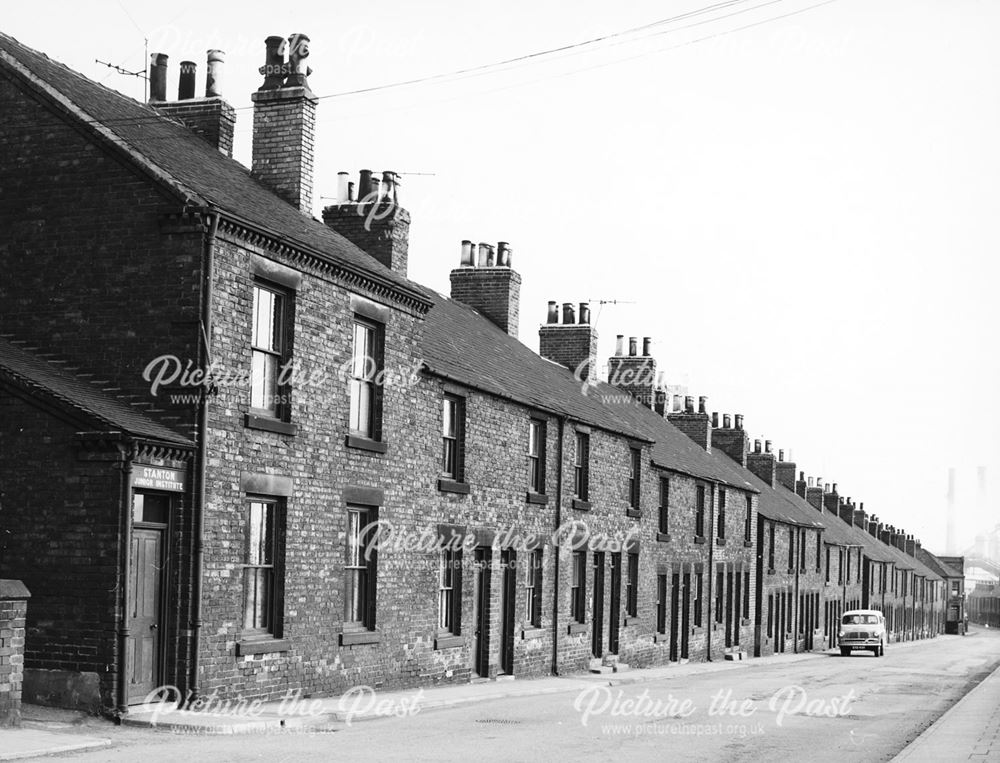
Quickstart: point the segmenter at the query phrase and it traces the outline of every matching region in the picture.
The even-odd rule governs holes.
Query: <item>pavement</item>
[[[988,675],[892,760],[913,763],[933,761],[1000,761],[1000,667]]]
[[[351,723],[510,698],[575,692],[592,685],[619,686],[699,674],[750,669],[761,664],[760,660],[681,664],[608,673],[516,680],[481,681],[468,684],[378,693],[362,688],[341,696],[315,699],[293,694],[281,702],[234,703],[208,697],[201,711],[179,711],[167,704],[132,710],[123,721],[123,725],[195,734],[255,734],[278,729],[342,727]],[[903,761],[1000,760],[1000,669],[987,676],[894,759]],[[0,761],[105,747],[112,743],[106,722],[83,714],[25,705],[23,728],[0,731]],[[778,655],[766,658],[768,664],[824,659],[830,652],[800,654]],[[904,649],[927,642],[917,641],[894,644],[893,649]]]

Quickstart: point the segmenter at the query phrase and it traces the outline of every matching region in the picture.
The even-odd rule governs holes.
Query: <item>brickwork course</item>
[[[392,197],[340,201],[312,219],[312,156],[317,100],[291,78],[255,92],[253,168],[248,170],[229,158],[232,110],[218,98],[141,106],[0,35],[0,188],[0,258],[8,276],[0,284],[0,464],[3,477],[0,576],[22,579],[32,593],[24,626],[25,683],[36,701],[92,706],[123,715],[155,683],[188,693],[275,700],[292,691],[331,696],[358,685],[389,689],[467,682],[477,677],[535,676],[830,648],[841,611],[873,601],[892,614],[894,639],[930,637],[944,627],[933,584],[942,578],[908,550],[902,530],[886,534],[833,493],[810,496],[791,465],[749,450],[742,425],[715,427],[705,409],[674,411],[664,404],[651,353],[612,357],[608,367],[652,366],[611,386],[595,374],[597,336],[584,311],[563,311],[539,327],[539,355],[518,341],[521,278],[507,259],[479,266],[457,257],[447,297],[407,280],[409,215]],[[219,374],[203,384],[177,373],[153,391],[158,366],[250,372],[255,289],[260,286],[280,295],[281,354],[296,369],[273,412],[252,407],[248,381]],[[355,324],[373,327],[382,374],[376,387],[373,431],[352,430],[351,395]],[[370,605],[359,621],[350,598],[349,515],[360,508],[392,535],[363,572]],[[274,505],[273,556],[253,563],[252,504]],[[247,603],[256,574],[272,575],[270,622],[250,628]],[[445,401],[461,413],[455,436],[457,474],[443,471]],[[463,540],[446,586],[440,547],[406,541],[425,534]],[[774,567],[764,559],[772,526],[775,530]],[[529,454],[531,422],[540,427],[540,446]],[[529,463],[542,473],[529,485]]]

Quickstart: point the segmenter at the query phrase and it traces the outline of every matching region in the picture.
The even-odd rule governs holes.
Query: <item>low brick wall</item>
[[[22,582],[18,580],[0,579],[0,727],[20,725],[21,696],[25,631],[25,622],[29,592]]]

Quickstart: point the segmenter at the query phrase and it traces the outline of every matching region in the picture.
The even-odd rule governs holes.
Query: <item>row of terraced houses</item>
[[[162,685],[190,695],[276,699],[297,688],[311,695],[336,694],[356,685],[392,688],[772,655],[837,647],[838,614],[853,607],[883,610],[893,642],[942,633],[952,584],[963,576],[822,479],[809,479],[768,442],[749,442],[742,416],[709,414],[705,399],[667,394],[649,340],[620,339],[603,375],[588,304],[524,305],[524,315],[540,321],[538,354],[518,340],[521,281],[508,243],[457,245],[449,297],[407,279],[409,214],[400,206],[394,173],[342,175],[338,201],[312,217],[316,99],[306,77],[307,38],[267,38],[262,84],[254,95],[251,169],[231,159],[235,112],[218,91],[223,55],[210,50],[205,96],[195,95],[196,64],[182,62],[177,101],[167,98],[168,56],[153,55],[149,104],[125,98],[6,36],[0,37],[0,467],[0,578],[19,579],[30,594],[23,629],[23,691],[32,701],[99,708],[120,715]]]

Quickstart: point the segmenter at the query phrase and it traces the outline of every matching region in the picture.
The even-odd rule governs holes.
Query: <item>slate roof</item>
[[[945,563],[932,553],[922,547],[916,550],[916,556],[921,563],[943,577],[956,577],[960,578],[964,577],[964,571],[959,572],[951,566]]]
[[[0,379],[5,379],[32,394],[45,397],[76,416],[95,422],[105,431],[120,431],[138,437],[175,445],[192,446],[193,442],[154,421],[137,409],[108,395],[93,384],[68,372],[0,337]]]
[[[603,382],[587,388],[586,394],[569,369],[541,357],[472,308],[432,291],[433,306],[426,317],[420,350],[425,368],[432,373],[482,391],[641,441],[654,443],[653,461],[658,465],[700,478],[724,483],[742,489],[753,489],[740,474],[700,448],[664,418],[634,401],[623,402],[623,393]]]
[[[805,528],[821,529],[826,526],[820,519],[819,513],[814,510],[806,512],[777,489],[773,488],[749,469],[741,465],[723,451],[716,451],[717,457],[726,460],[734,469],[739,471],[745,478],[760,494],[758,502],[758,513],[768,519]]]
[[[249,170],[238,162],[227,157],[189,129],[156,111],[95,82],[0,32],[0,67],[17,71],[1,54],[6,53],[70,102],[69,112],[91,124],[98,133],[106,128],[135,160],[152,164],[158,178],[191,204],[209,206],[295,245],[374,279],[423,302],[425,298],[424,290],[383,265],[321,222],[300,212],[250,175]]]

